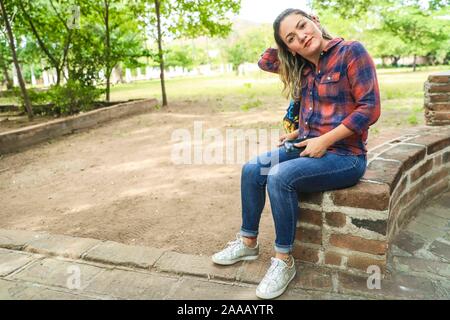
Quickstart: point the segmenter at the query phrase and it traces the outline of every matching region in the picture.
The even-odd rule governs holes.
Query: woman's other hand
[[[279,141],[277,147],[279,147],[283,145],[286,140],[293,140],[298,138],[299,133],[298,129],[290,133],[286,134],[283,135],[279,137]]]
[[[300,153],[300,157],[305,156],[316,158],[320,158],[321,157],[327,152],[327,148],[331,145],[330,141],[325,137],[324,136],[320,136],[320,137],[311,138],[295,144],[295,146],[300,147],[306,147],[304,151]]]

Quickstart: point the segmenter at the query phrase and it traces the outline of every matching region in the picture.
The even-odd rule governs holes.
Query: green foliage
[[[173,45],[166,51],[165,58],[165,67],[174,67],[178,66],[190,70],[194,67],[208,62],[208,58],[206,50],[202,48],[194,46],[184,45]]]
[[[376,1],[372,0],[317,0],[313,2],[313,8],[318,11],[331,9],[335,12],[341,17],[345,19],[354,18],[358,18],[373,10],[371,10],[376,3]]]
[[[248,30],[243,34],[236,35],[230,46],[224,47],[227,61],[233,65],[233,70],[237,70],[242,63],[247,62],[255,63],[259,58],[265,48],[271,46],[273,39],[271,27],[267,25],[264,25],[258,28],[253,28]]]
[[[384,29],[402,40],[408,48],[409,54],[420,55],[425,55],[432,50],[440,47],[442,43],[448,42],[449,39],[450,29],[448,22],[440,19],[435,19],[439,13],[424,9],[415,4],[410,6],[404,6],[400,7],[396,10],[386,12],[384,16]]]
[[[53,114],[63,115],[74,114],[83,111],[89,111],[94,107],[94,103],[104,91],[91,86],[84,86],[70,80],[66,85],[53,87],[50,91],[51,98],[54,105],[52,110]]]
[[[240,108],[243,111],[249,111],[250,109],[260,107],[262,105],[262,101],[259,99],[254,99],[256,100],[251,100],[241,105]]]
[[[409,116],[408,119],[408,123],[412,125],[416,125],[418,124],[417,115],[415,114],[413,114]]]
[[[96,88],[92,86],[85,86],[74,81],[68,81],[65,85],[53,86],[47,90],[43,90],[31,89],[27,91],[32,102],[35,114],[60,116],[63,115],[70,115],[91,110],[94,108],[96,100],[100,97],[104,90]],[[21,110],[24,111],[24,103],[21,99]]]
[[[445,63],[450,47],[450,26],[448,22],[448,16],[450,12],[448,5],[448,0],[427,1],[411,0],[384,0],[380,1],[364,0],[349,1],[345,0],[317,0],[314,4],[323,26],[334,35],[343,37],[349,40],[360,40],[366,45],[372,56],[391,59],[392,65],[396,66],[398,61],[402,56],[421,55],[428,56],[432,63]]]

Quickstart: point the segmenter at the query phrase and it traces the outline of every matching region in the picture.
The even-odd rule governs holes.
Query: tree
[[[20,9],[20,17],[27,25],[29,31],[36,40],[41,50],[48,62],[56,71],[56,84],[59,85],[61,81],[61,77],[64,76],[63,71],[66,64],[72,40],[74,29],[68,25],[71,12],[70,7],[74,5],[74,1],[40,0],[23,0],[18,2]]]
[[[413,71],[416,71],[416,59],[418,55],[425,55],[442,42],[448,41],[450,29],[445,21],[434,19],[435,12],[421,8],[417,5],[404,6],[400,9],[385,14],[384,19],[384,28],[396,36],[404,42],[408,48],[409,53],[413,55]]]
[[[86,24],[89,28],[102,41],[97,41],[96,45],[102,53],[99,61],[102,61],[105,72],[106,84],[106,100],[110,101],[110,81],[112,72],[119,62],[124,62],[130,64],[138,65],[137,58],[150,55],[143,47],[145,40],[139,27],[136,17],[139,7],[132,3],[130,4],[122,0],[77,0]]]
[[[318,10],[332,10],[338,14],[341,17],[345,19],[352,18],[358,18],[368,12],[372,12],[374,6],[377,6],[377,3],[384,2],[388,2],[385,0],[381,1],[369,0],[314,0],[313,3],[313,9]],[[387,0],[390,1],[396,1],[394,0]]]
[[[11,53],[7,43],[8,42],[6,33],[2,32],[0,34],[0,69],[3,79],[3,80],[6,84],[7,89],[9,90],[13,88],[13,81],[11,78],[9,74],[9,67],[12,62]]]
[[[354,20],[352,24],[360,30],[361,39],[365,40],[374,55],[384,57],[390,57],[395,65],[401,55],[414,55],[413,70],[416,70],[416,56],[421,55],[429,55],[431,51],[442,57],[448,46],[448,41],[450,32],[448,22],[443,18],[449,14],[448,0],[431,0],[427,1],[417,0],[383,0],[379,1],[369,0],[357,0],[353,1],[343,0],[318,0],[313,3],[319,12],[329,14],[321,17],[322,21],[329,20],[330,12],[335,12],[339,15],[333,19],[343,26]]]
[[[3,23],[6,29],[9,41],[9,46],[11,51],[12,57],[17,74],[18,79],[25,105],[29,120],[32,121],[33,119],[33,112],[30,100],[27,93],[25,83],[21,71],[17,56],[15,45],[15,41],[7,11],[4,2],[4,0],[0,0],[0,8],[2,12]]]
[[[373,30],[369,30],[363,34],[363,41],[367,44],[367,48],[370,53],[374,56],[382,58],[384,63],[385,59],[391,59],[391,65],[396,67],[398,66],[398,62],[402,56],[408,55],[410,51],[407,45],[398,37],[389,32],[379,29],[375,29]]]
[[[267,25],[262,25],[264,26],[249,29],[242,34],[235,33],[231,45],[224,46],[227,61],[232,64],[234,70],[238,73],[238,69],[241,64],[245,62],[249,62],[253,63],[258,60],[265,48],[271,46],[273,39],[271,26]]]
[[[183,37],[186,38],[195,38],[203,35],[212,37],[217,36],[222,37],[227,35],[231,30],[231,23],[228,17],[229,13],[238,13],[240,6],[240,0],[181,0],[177,1],[169,0],[154,0],[152,3],[142,0],[141,5],[142,20],[146,27],[148,36],[156,40],[158,45],[158,50],[157,59],[160,64],[161,75],[160,73],[163,107],[168,104],[165,87],[164,70],[164,42],[166,38],[178,39]]]

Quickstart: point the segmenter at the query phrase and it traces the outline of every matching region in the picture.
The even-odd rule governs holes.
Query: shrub
[[[34,114],[61,116],[62,115],[70,115],[91,110],[94,109],[94,102],[103,94],[104,90],[96,88],[92,86],[86,86],[82,85],[77,82],[69,80],[64,86],[53,86],[49,89],[45,91],[33,89],[27,90],[33,107]],[[21,111],[25,110],[23,99],[21,97]]]
[[[52,114],[61,115],[68,115],[75,114],[81,111],[85,112],[93,109],[94,107],[95,100],[99,98],[103,91],[92,86],[83,86],[73,81],[69,81],[65,86],[54,86],[49,91],[50,98],[53,103]]]

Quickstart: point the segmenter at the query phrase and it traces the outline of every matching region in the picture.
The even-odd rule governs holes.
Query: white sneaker
[[[287,266],[287,265],[283,260],[276,258],[271,257],[271,265],[269,269],[264,277],[258,286],[256,290],[256,296],[262,299],[272,299],[277,297],[284,293],[291,280],[295,277],[296,273],[295,263],[293,262],[291,267]]]
[[[259,246],[258,242],[255,248],[247,247],[243,242],[242,238],[239,233],[236,236],[236,240],[232,241],[228,243],[226,248],[212,256],[212,261],[217,264],[224,265],[230,265],[242,260],[256,260],[259,256]]]

